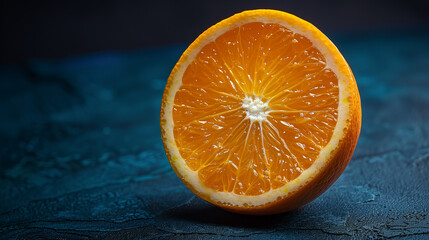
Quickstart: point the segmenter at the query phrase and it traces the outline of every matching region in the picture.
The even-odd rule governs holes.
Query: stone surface
[[[128,53],[106,53],[57,61],[33,61],[20,65],[5,65],[0,67],[0,104],[2,111],[0,118],[0,202],[0,239],[219,239],[241,237],[252,239],[345,239],[392,238],[429,239],[429,35],[401,34],[360,36],[338,36],[333,38],[354,71],[362,97],[363,119],[362,131],[355,154],[343,175],[327,192],[306,206],[289,213],[265,217],[242,216],[223,211],[199,199],[185,187],[172,171],[164,152],[160,136],[159,121],[160,102],[167,77],[183,50],[183,46]]]

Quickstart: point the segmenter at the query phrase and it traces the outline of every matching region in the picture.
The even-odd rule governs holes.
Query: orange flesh
[[[337,76],[326,65],[326,60],[306,37],[292,32],[279,24],[265,24],[258,22],[252,22],[228,31],[203,47],[195,59],[187,68],[182,79],[182,85],[175,95],[173,114],[175,141],[181,155],[190,169],[197,171],[201,181],[205,186],[217,191],[232,192],[241,195],[258,195],[280,187],[296,178],[316,160],[321,149],[325,147],[331,138],[337,119],[339,93]],[[253,100],[258,98],[268,105],[263,110],[267,116],[265,120],[252,120],[242,103],[246,97]]]

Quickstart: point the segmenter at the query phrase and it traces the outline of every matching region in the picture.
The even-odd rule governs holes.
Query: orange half
[[[271,214],[291,210],[311,201],[325,191],[343,172],[352,155],[360,132],[361,118],[360,98],[354,77],[347,63],[332,42],[313,25],[291,14],[273,10],[252,10],[237,14],[211,27],[198,37],[183,54],[169,77],[162,102],[161,115],[162,136],[167,155],[175,172],[192,191],[205,200],[230,211],[251,214]]]

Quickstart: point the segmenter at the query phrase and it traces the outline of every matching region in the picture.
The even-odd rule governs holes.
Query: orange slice
[[[350,160],[358,139],[361,123],[360,97],[353,75],[347,63],[332,42],[313,25],[291,14],[273,10],[252,10],[237,14],[211,27],[198,37],[183,54],[170,75],[162,100],[161,119],[162,138],[167,155],[175,172],[194,193],[203,199],[227,210],[240,213],[262,215],[289,211],[310,202],[325,191],[342,173]]]

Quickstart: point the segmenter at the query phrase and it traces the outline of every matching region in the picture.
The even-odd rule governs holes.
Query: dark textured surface
[[[163,150],[158,121],[161,97],[168,75],[184,48],[180,47],[130,53],[109,53],[59,61],[33,61],[24,65],[7,65],[0,68],[0,103],[2,111],[0,118],[0,162],[0,237],[6,239],[84,239],[88,238],[111,239],[216,239],[243,237],[254,239],[392,238],[429,239],[429,35],[399,35],[333,38],[354,70],[362,98],[363,118],[362,130],[356,151],[346,171],[328,191],[311,203],[293,212],[274,216],[262,217],[241,216],[225,212],[199,199],[182,184],[171,169]]]

